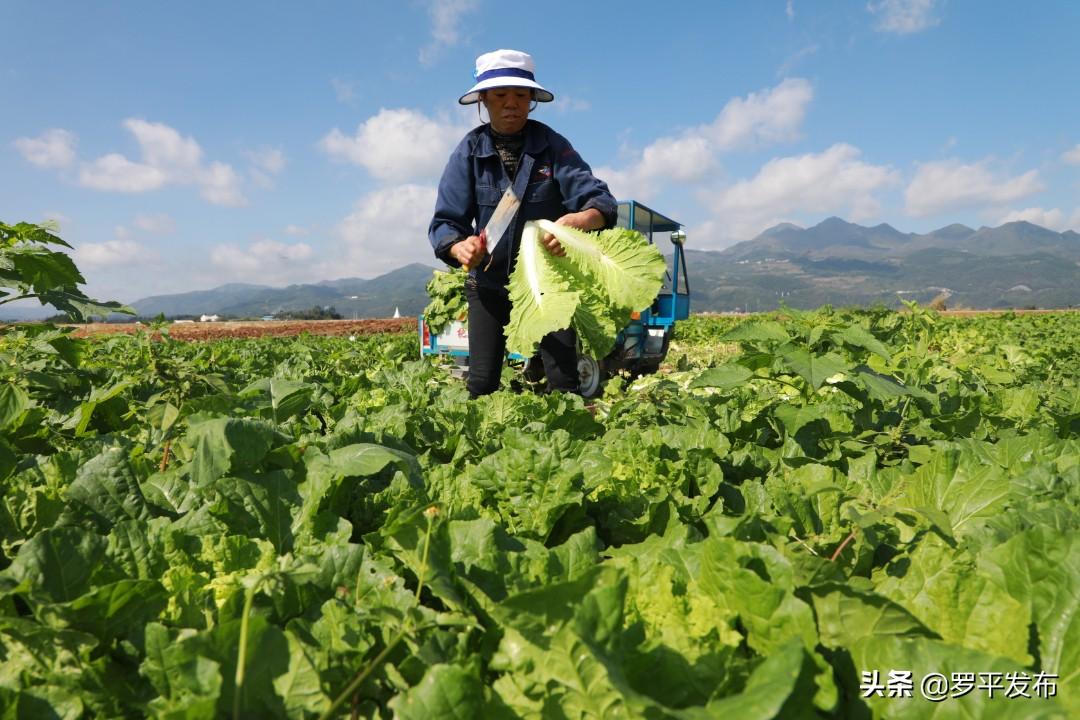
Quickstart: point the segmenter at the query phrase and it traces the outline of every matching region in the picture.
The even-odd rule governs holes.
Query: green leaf
[[[332,510],[344,515],[348,509],[336,507],[352,497],[352,491],[363,494],[363,499],[370,503],[376,500],[380,490],[390,493],[390,497],[403,499],[411,492],[419,493],[422,487],[419,465],[412,455],[392,448],[368,443],[356,443],[333,450],[327,455],[312,448],[305,454],[306,480],[297,487],[303,502],[293,521],[292,530],[296,535],[312,528],[312,519],[321,511]],[[356,483],[353,479],[385,477],[392,470],[401,474],[383,484]],[[373,509],[383,513],[387,508],[380,506]]]
[[[821,404],[799,406],[787,404],[783,404],[775,407],[774,414],[781,422],[787,435],[792,438],[805,426],[819,420],[828,420],[835,410],[827,405]]]
[[[877,355],[887,362],[891,360],[891,354],[885,345],[866,329],[858,325],[849,325],[833,336],[847,345],[867,350]]]
[[[494,683],[494,689],[504,703],[519,717],[556,717],[572,719],[651,717],[661,717],[661,709],[655,702],[631,688],[615,662],[568,627],[563,626],[543,646],[530,642],[514,631],[505,633],[493,664],[506,673]]]
[[[147,520],[151,515],[149,507],[131,470],[126,449],[114,446],[108,448],[82,466],[66,493],[68,506],[60,522],[64,524],[80,519],[90,520],[100,532],[105,533],[115,524],[127,520]]]
[[[929,508],[945,512],[951,522],[952,530],[962,537],[977,520],[992,517],[1004,507],[1010,492],[1008,477],[1000,467],[980,462],[971,452],[945,446],[938,448],[927,463],[920,466],[904,482],[904,492],[897,501],[898,505],[913,508]]]
[[[704,720],[712,718],[737,718],[741,720],[767,720],[807,713],[812,705],[812,695],[793,697],[803,670],[806,654],[798,641],[792,641],[766,657],[764,661],[754,669],[742,692],[709,702],[703,709],[692,708],[674,714],[681,720]],[[789,712],[782,712],[786,705],[790,705]]]
[[[30,406],[31,402],[29,397],[19,386],[5,382],[0,384],[0,431],[15,423]]]
[[[555,235],[566,252],[565,258],[555,258],[556,263],[572,263],[594,282],[594,290],[601,291],[606,302],[629,311],[641,310],[649,306],[656,298],[667,270],[667,265],[658,249],[640,233],[626,228],[613,228],[597,233],[589,233],[545,220],[537,220],[540,230]]]
[[[3,649],[4,657],[0,667],[0,687],[23,687],[29,678],[49,678],[56,682],[77,682],[78,676],[90,661],[90,656],[99,643],[93,636],[75,630],[51,628],[31,619],[0,616],[0,645]]]
[[[249,479],[234,477],[224,478],[217,483],[217,490],[226,501],[226,506],[218,514],[225,523],[238,532],[270,540],[279,554],[290,552],[293,546],[292,511],[300,505],[301,501],[296,485],[285,471],[277,470],[263,475],[253,476]]]
[[[880,696],[873,692],[864,701],[877,717],[900,720],[932,718],[943,720],[966,720],[970,718],[1013,720],[1064,720],[1067,716],[1056,701],[1033,698],[1010,698],[1005,696],[1005,685],[990,698],[985,690],[973,690],[959,697],[950,697],[938,703],[925,699],[919,691],[923,678],[932,673],[939,673],[950,679],[954,673],[982,673],[999,673],[1003,681],[1004,674],[1021,672],[1015,661],[934,639],[876,635],[858,639],[850,649],[856,675],[842,678],[854,698],[867,694],[859,688],[864,673],[878,672],[879,682],[886,685],[890,671],[911,671],[914,685],[912,698],[887,697],[887,690]]]
[[[90,577],[106,554],[106,540],[95,533],[79,527],[57,527],[40,532],[22,545],[11,565],[2,572],[4,576],[10,578],[33,593],[40,593],[57,603],[77,599],[88,590]]]
[[[62,687],[47,685],[14,690],[9,687],[0,686],[0,720],[79,720],[84,717],[87,710],[75,691]]]
[[[270,450],[278,436],[275,428],[267,422],[246,418],[193,418],[189,420],[187,439],[194,449],[191,474],[192,480],[197,486],[207,486],[226,474],[257,466]]]
[[[395,697],[389,704],[399,720],[426,720],[430,718],[445,718],[449,720],[470,720],[483,717],[491,717],[491,711],[485,701],[484,686],[476,670],[467,670],[454,665],[438,664],[429,668],[418,685]]]
[[[754,376],[752,372],[743,366],[734,364],[725,364],[705,370],[690,383],[690,388],[713,387],[724,389],[729,389],[741,386]]]
[[[542,338],[552,332],[570,327],[574,315],[580,302],[580,294],[572,290],[566,280],[556,271],[550,254],[539,244],[539,227],[527,223],[522,236],[517,262],[508,286],[512,307],[510,321],[505,331],[508,351],[531,357]]]
[[[269,397],[271,417],[276,423],[282,423],[290,418],[301,414],[307,411],[311,404],[315,386],[309,383],[283,378],[275,377],[273,378],[264,378],[249,385],[240,392],[241,397],[264,393]]]
[[[112,528],[108,536],[107,556],[126,576],[137,579],[160,579],[168,568],[168,563],[162,551],[161,526],[133,519],[119,522]],[[156,521],[163,524],[167,520]]]
[[[873,371],[861,365],[856,371],[856,376],[871,397],[881,401],[886,401],[909,396],[925,396],[925,393],[917,389],[909,388],[893,378]]]
[[[37,611],[42,620],[55,625],[72,627],[94,635],[106,643],[114,638],[133,632],[162,611],[168,602],[168,596],[163,586],[155,580],[121,580],[91,590],[70,602],[38,606]]]
[[[288,672],[291,656],[285,633],[262,616],[255,615],[250,618],[248,625],[246,666],[238,704],[242,717],[263,718],[285,718],[284,702],[275,692],[274,679]],[[215,661],[220,665],[223,683],[218,704],[218,714],[231,713],[237,689],[235,681],[240,637],[241,620],[237,619],[220,624],[207,633],[199,635],[195,647],[198,653]]]
[[[219,663],[198,654],[197,642],[192,631],[171,631],[161,624],[152,622],[145,626],[145,655],[139,670],[151,683],[160,696],[151,701],[149,706],[155,717],[195,719],[201,717],[213,716],[219,701],[222,683],[222,677]]]
[[[525,224],[516,266],[508,285],[512,306],[507,332],[507,346],[510,351],[530,357],[541,339],[550,332],[573,326],[579,333],[586,353],[598,358],[605,356],[614,344],[616,332],[630,321],[630,312],[647,308],[656,299],[668,267],[660,252],[638,232],[617,227],[597,233],[589,233],[542,220]],[[567,253],[564,257],[554,257],[539,243],[539,235],[547,231],[556,236]]]
[[[507,436],[505,446],[482,460],[467,473],[467,480],[481,491],[483,506],[492,506],[510,534],[546,542],[562,519],[580,507],[582,501],[585,469],[579,459],[580,443],[573,441],[565,430],[557,430],[546,438],[521,433]]]
[[[323,690],[318,669],[302,643],[291,633],[285,632],[288,643],[289,663],[286,672],[274,678],[273,686],[278,696],[284,700],[285,712],[290,717],[298,717],[325,712],[330,707],[331,699]]]
[[[761,343],[785,343],[791,339],[784,326],[777,322],[765,320],[760,321],[752,320],[738,325],[725,333],[719,338],[720,342]]]
[[[1023,668],[1033,660],[1028,653],[1028,626],[1031,620],[1030,610],[982,573],[969,553],[951,548],[935,535],[925,535],[910,556],[894,560],[875,586],[875,592],[898,604],[947,642],[999,656],[1011,658]]]
[[[901,606],[867,589],[862,589],[835,582],[828,582],[812,587],[812,598],[822,645],[832,648],[847,648],[860,638],[880,635],[899,636],[934,636],[931,632],[910,613]]]
[[[833,353],[813,354],[806,350],[789,346],[778,350],[779,356],[792,371],[804,378],[811,387],[816,390],[829,378],[835,375],[843,373],[850,373],[852,368],[844,359]]]
[[[1039,661],[1043,671],[1058,674],[1060,702],[1074,715],[1080,712],[1080,536],[1060,533],[1047,526],[1032,528],[1012,538],[989,552],[980,568],[1001,587],[1028,608],[1037,628]]]

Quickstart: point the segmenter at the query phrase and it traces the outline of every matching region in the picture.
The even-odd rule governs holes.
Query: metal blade
[[[520,198],[513,192],[513,187],[509,186],[503,194],[493,214],[484,230],[488,243],[493,243],[488,246],[489,259],[485,265],[485,270],[489,267],[495,250],[498,246],[521,204]]]

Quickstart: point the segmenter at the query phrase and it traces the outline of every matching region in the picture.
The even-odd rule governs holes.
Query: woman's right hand
[[[480,236],[472,235],[454,244],[450,249],[450,253],[454,259],[458,261],[461,265],[470,270],[481,262],[486,254],[486,245]]]

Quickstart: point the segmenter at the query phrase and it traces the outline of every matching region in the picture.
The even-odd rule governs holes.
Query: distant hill
[[[1059,233],[1025,222],[1011,222],[996,228],[973,229],[956,223],[926,234],[903,233],[886,224],[865,227],[832,217],[808,229],[785,223],[769,229],[754,238],[717,253],[687,249],[694,308],[713,310],[771,309],[782,303],[795,307],[816,307],[827,302],[834,305],[898,304],[900,299],[926,301],[945,293],[949,305],[976,308],[1029,307],[1067,307],[1080,305],[1080,234],[1070,231]]]
[[[956,223],[925,234],[904,233],[884,223],[869,228],[833,217],[807,229],[786,222],[769,229],[754,238],[718,252],[695,250],[695,237],[688,238],[687,255],[693,311],[770,310],[782,305],[808,309],[825,304],[898,306],[901,299],[925,303],[943,293],[950,307],[986,308],[1029,307],[1080,307],[1080,234],[1073,231],[1059,233],[1025,222],[1011,222],[996,228],[972,228]],[[390,317],[397,308],[404,316],[420,313],[427,302],[425,287],[433,268],[417,262],[372,279],[351,278],[278,288],[245,284],[228,284],[211,290],[149,297],[131,304],[143,317],[212,314],[253,317],[330,305],[346,318]],[[11,308],[0,317],[24,319],[52,314],[50,309]]]
[[[160,314],[167,316],[213,314],[247,317],[259,317],[284,311],[309,309],[315,306],[333,306],[343,317],[391,317],[397,308],[403,314],[418,314],[427,303],[425,286],[432,273],[432,267],[417,262],[371,279],[349,278],[310,284],[301,284],[280,288],[256,285],[228,284],[209,290],[144,298],[131,304],[140,316],[151,317]]]

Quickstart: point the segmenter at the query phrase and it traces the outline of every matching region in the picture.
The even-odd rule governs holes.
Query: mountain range
[[[1032,307],[1053,308],[1080,306],[1080,234],[1072,230],[1060,233],[1023,221],[976,229],[955,223],[926,234],[904,233],[887,224],[866,227],[833,217],[807,229],[785,222],[722,251],[694,250],[694,237],[687,238],[686,255],[694,311],[772,310],[781,304],[808,309],[827,303],[838,306],[880,304],[897,307],[903,299],[925,303],[941,295],[951,307],[984,308]],[[433,267],[415,262],[373,279],[352,278],[280,287],[232,283],[209,290],[144,298],[131,304],[142,317],[214,314],[241,317],[259,317],[284,311],[333,306],[345,318],[419,314],[427,302],[425,286]]]
[[[432,274],[433,266],[413,263],[372,279],[349,278],[310,284],[293,285],[282,288],[245,284],[228,284],[209,290],[148,297],[131,304],[142,317],[214,314],[241,317],[260,317],[290,310],[304,310],[316,307],[332,307],[345,318],[391,317],[397,309],[403,314],[418,314],[428,302],[425,287]]]
[[[698,309],[770,309],[782,302],[793,307],[810,308],[826,303],[835,305],[898,304],[901,299],[926,302],[942,294],[950,306],[976,308],[1037,307],[1066,307],[1080,305],[1080,235],[1072,230],[1060,233],[1023,221],[975,229],[956,223],[925,234],[903,233],[887,224],[865,227],[833,217],[807,229],[784,223],[717,253],[687,251],[692,284],[697,279],[692,303]]]

